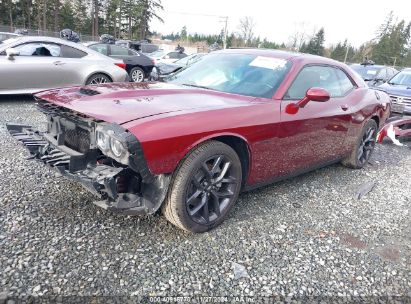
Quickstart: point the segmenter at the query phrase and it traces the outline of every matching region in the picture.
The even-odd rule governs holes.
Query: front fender
[[[241,135],[239,134],[228,132],[219,132],[217,133],[210,134],[201,138],[200,138],[191,144],[186,147],[180,154],[180,159],[182,159],[192,150],[199,145],[209,140],[217,139],[219,137],[227,136],[234,137],[240,139],[246,143],[247,148],[250,154],[250,145],[247,139]]]

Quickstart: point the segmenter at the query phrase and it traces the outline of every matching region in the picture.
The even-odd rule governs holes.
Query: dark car
[[[153,214],[160,210],[171,223],[185,230],[193,232],[205,232],[222,223],[235,203],[241,191],[253,189],[334,163],[342,162],[346,166],[359,169],[367,165],[375,144],[378,131],[389,115],[390,101],[386,93],[368,88],[360,77],[344,64],[323,57],[279,51],[255,49],[217,51],[205,56],[202,60],[172,76],[167,82],[131,83],[120,83],[50,90],[36,94],[39,109],[47,116],[47,131],[42,133],[27,126],[7,124],[8,131],[17,139],[23,142],[35,158],[54,168],[62,175],[83,185],[99,197],[95,204],[110,211],[132,215]]]
[[[207,54],[208,53],[197,53],[188,56],[184,58],[178,60],[173,63],[165,63],[161,62],[153,68],[153,69],[150,76],[150,80],[161,81],[162,81],[167,77],[174,73],[178,72],[178,71],[191,65],[200,60],[203,56]]]
[[[141,41],[123,40],[119,40],[114,43],[118,45],[125,47],[130,48],[136,51],[140,52],[144,54],[150,54],[158,50],[159,46],[152,44],[145,40]]]
[[[381,65],[375,65],[372,61],[368,61],[361,64],[353,64],[349,66],[362,77],[369,87],[373,87],[378,86],[384,83],[394,76],[398,71],[393,68]]]
[[[86,45],[90,48],[112,58],[122,59],[126,65],[126,69],[130,77],[130,81],[137,82],[143,82],[147,78],[148,78],[154,66],[153,60],[147,56],[136,51],[132,49],[124,47],[118,45],[101,43],[88,43],[84,45]]]
[[[393,114],[404,114],[411,115],[411,68],[408,68],[401,71],[388,81],[382,85],[377,88],[384,91],[390,96],[392,104],[392,110]]]

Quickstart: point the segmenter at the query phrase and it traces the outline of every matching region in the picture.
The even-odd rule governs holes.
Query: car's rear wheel
[[[95,85],[107,83],[113,82],[112,81],[107,75],[101,74],[94,74],[87,80],[86,84],[89,85]]]
[[[242,172],[240,159],[234,150],[226,144],[216,141],[209,141],[195,148],[182,162],[174,174],[167,197],[162,209],[164,216],[174,225],[187,231],[196,233],[208,231],[217,226],[222,222],[237,199],[241,188],[242,178]]]
[[[375,146],[378,129],[377,123],[371,119],[365,124],[363,128],[360,136],[358,139],[356,144],[351,153],[347,158],[342,161],[343,165],[351,168],[358,169],[363,168],[368,162],[373,151]]]
[[[132,81],[137,83],[142,82],[143,82],[145,77],[145,73],[144,73],[143,69],[142,69],[138,67],[134,67],[130,72],[130,77]]]

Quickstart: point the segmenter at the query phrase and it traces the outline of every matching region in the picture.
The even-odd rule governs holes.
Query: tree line
[[[241,19],[237,29],[227,36],[227,47],[255,47],[275,49],[282,49],[306,53],[333,58],[333,59],[349,63],[360,62],[366,59],[372,60],[377,64],[400,67],[411,66],[411,22],[408,23],[404,20],[397,20],[391,11],[387,18],[378,28],[375,35],[358,47],[354,47],[349,43],[347,39],[327,48],[325,45],[325,29],[321,28],[311,35],[307,35],[305,29],[301,29],[290,35],[288,42],[278,43],[261,38],[255,35],[254,30],[255,24],[251,17],[245,17]],[[183,27],[180,32],[166,35],[162,35],[162,39],[169,39],[175,41],[184,41],[192,43],[206,41],[209,45],[216,42],[222,45],[224,34],[223,30],[218,34],[212,35],[192,34],[188,34],[187,27]]]
[[[20,28],[37,29],[41,31],[51,31],[58,32],[62,29],[69,28],[80,33],[96,36],[103,34],[110,34],[117,38],[138,39],[144,39],[151,35],[149,27],[150,21],[155,18],[161,20],[157,13],[163,8],[160,0],[0,0],[0,24],[8,25],[12,28]]]
[[[370,59],[379,64],[401,66],[411,66],[411,23],[404,20],[398,20],[391,11],[387,17],[378,28],[375,35],[358,47],[353,47],[347,39],[329,47],[325,47],[326,30],[322,28],[310,35],[306,35],[306,30],[303,28],[291,34],[287,42],[279,43],[262,38],[255,34],[255,23],[252,17],[242,17],[236,29],[226,35],[223,28],[219,33],[208,35],[193,33],[189,33],[187,27],[183,27],[180,32],[163,35],[151,31],[149,24],[154,18],[162,21],[158,13],[164,9],[160,0],[0,0],[0,24],[8,25],[12,28],[24,28],[53,31],[57,32],[65,28],[69,28],[80,33],[95,36],[108,33],[118,39],[146,39],[154,36],[184,43],[196,43],[201,42],[209,45],[217,43],[222,46],[225,37],[228,47],[254,47],[291,50],[329,57],[340,61],[355,62],[360,62],[366,58]]]

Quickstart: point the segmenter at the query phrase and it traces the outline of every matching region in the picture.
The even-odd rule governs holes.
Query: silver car
[[[56,38],[44,37],[21,37],[7,40],[5,44],[0,44],[0,94],[30,94],[44,89],[48,89],[57,87],[90,84],[97,84],[109,82],[121,82],[128,81],[128,76],[126,71],[124,62],[120,60],[110,58],[79,44]]]
[[[7,32],[0,32],[0,44],[4,42],[4,41],[9,39],[11,38],[15,38],[21,36],[20,34],[11,33]]]

